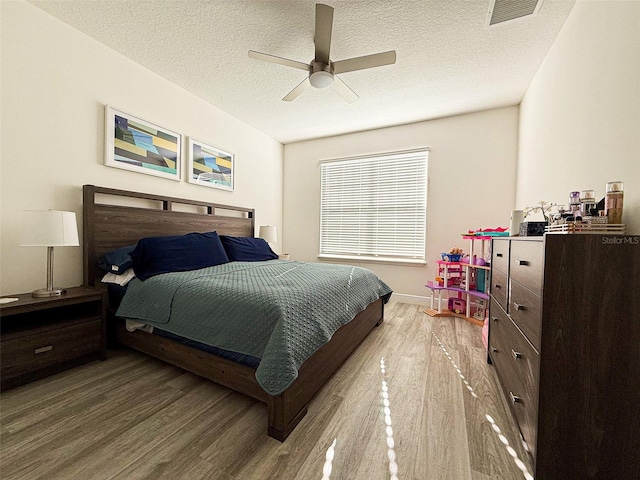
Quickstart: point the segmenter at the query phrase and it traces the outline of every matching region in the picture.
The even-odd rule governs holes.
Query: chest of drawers
[[[640,478],[640,237],[613,235],[547,235],[543,237],[503,238],[493,240],[492,247],[489,355],[514,418],[531,457],[536,479],[607,479]]]

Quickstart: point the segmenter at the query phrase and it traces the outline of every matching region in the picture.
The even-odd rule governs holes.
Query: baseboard
[[[395,302],[422,305],[430,305],[431,300],[430,297],[426,297],[411,295],[393,293],[391,296],[390,302],[395,303]]]

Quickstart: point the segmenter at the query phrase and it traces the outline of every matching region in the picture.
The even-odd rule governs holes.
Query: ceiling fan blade
[[[333,62],[333,72],[337,74],[377,67],[385,65],[394,64],[396,61],[396,52],[395,50],[386,52],[364,56]]]
[[[304,63],[268,54],[258,52],[250,50],[248,53],[249,57],[267,62],[274,63],[295,68],[307,71],[309,71],[309,65]]]
[[[335,91],[346,101],[349,103],[353,103],[359,98],[357,94],[345,83],[338,77],[334,75],[334,82],[332,86]]]
[[[299,84],[281,100],[286,101],[291,101],[298,97],[301,93],[309,87],[311,86],[311,85],[308,78],[304,78],[306,79],[304,80]]]
[[[333,17],[333,13],[334,9],[330,6],[318,3],[316,6],[315,33],[314,41],[315,47],[315,61],[320,63],[329,64],[330,48],[332,31]]]

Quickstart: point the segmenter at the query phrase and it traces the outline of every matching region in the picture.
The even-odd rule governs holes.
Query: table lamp
[[[259,238],[263,239],[269,243],[277,243],[277,231],[275,226],[265,225],[267,226],[260,226],[259,233]]]
[[[53,286],[53,271],[54,247],[65,246],[79,246],[78,232],[75,212],[48,210],[29,210],[23,211],[22,220],[22,237],[21,246],[47,246],[47,285],[45,289],[36,290],[32,292],[32,297],[49,297],[65,295],[66,289]]]

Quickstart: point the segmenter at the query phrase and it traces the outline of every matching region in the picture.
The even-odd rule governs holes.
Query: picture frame
[[[187,182],[218,189],[230,191],[234,191],[235,155],[210,144],[200,141],[190,136],[188,140],[187,165]]]
[[[182,135],[178,133],[112,107],[106,104],[105,109],[105,149],[104,164],[108,166],[179,181],[181,180],[182,165]]]

